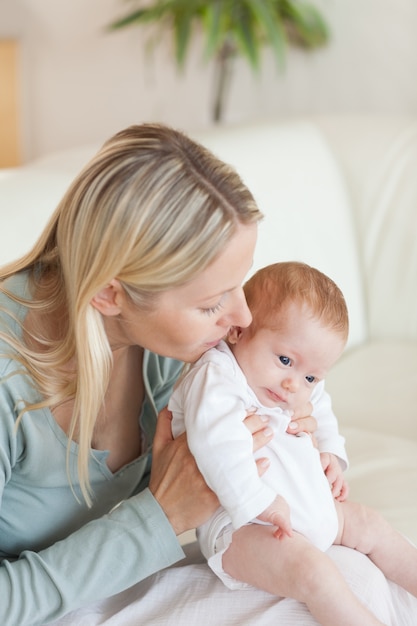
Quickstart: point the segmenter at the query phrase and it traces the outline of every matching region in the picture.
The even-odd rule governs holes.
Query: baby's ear
[[[228,343],[233,344],[237,344],[242,334],[242,328],[237,326],[233,326],[229,331],[227,338]]]

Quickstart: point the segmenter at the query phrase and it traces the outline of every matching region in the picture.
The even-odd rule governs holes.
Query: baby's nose
[[[282,382],[283,388],[292,393],[296,392],[298,388],[298,383],[295,377],[288,377]]]

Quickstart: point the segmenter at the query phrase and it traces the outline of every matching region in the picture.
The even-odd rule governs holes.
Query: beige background
[[[213,67],[202,62],[200,41],[196,37],[184,75],[179,76],[171,57],[171,41],[168,34],[152,54],[147,56],[145,50],[145,31],[137,28],[109,35],[104,28],[130,5],[122,0],[0,0],[0,37],[17,37],[20,47],[19,74],[19,95],[22,113],[22,148],[25,159],[86,143],[97,142],[128,124],[151,120],[163,121],[188,130],[210,127],[210,104]],[[309,113],[416,113],[417,104],[417,0],[315,0],[331,24],[332,42],[328,47],[308,56],[296,50],[289,55],[285,74],[279,73],[270,53],[266,52],[262,75],[256,80],[244,62],[238,62],[225,117],[226,122],[252,120],[279,115],[295,115]]]

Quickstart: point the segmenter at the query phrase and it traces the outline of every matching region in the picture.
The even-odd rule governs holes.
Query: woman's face
[[[139,345],[158,354],[192,363],[208,349],[218,343],[228,332],[231,326],[247,327],[251,321],[251,315],[247,306],[242,287],[242,283],[252,264],[257,235],[257,224],[241,225],[225,248],[207,268],[186,284],[163,292],[156,300],[151,310],[144,312],[126,301],[119,318],[124,336],[123,342],[127,345]]]

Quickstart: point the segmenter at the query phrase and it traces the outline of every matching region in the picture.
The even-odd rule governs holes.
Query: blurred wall
[[[145,49],[146,31],[138,27],[116,33],[106,33],[106,24],[121,15],[129,4],[120,0],[0,0],[0,37],[16,36],[20,43],[19,71],[23,153],[27,159],[86,143],[99,142],[122,127],[143,121],[162,121],[187,130],[201,129],[211,125],[213,65],[204,63],[198,36],[193,43],[185,70],[180,76],[172,59],[172,47],[169,35],[148,55]],[[326,48],[307,54],[292,50],[288,56],[285,72],[279,72],[270,52],[266,51],[261,75],[255,78],[244,61],[238,60],[225,111],[225,122],[251,121],[279,115],[342,113],[417,113],[417,0],[316,0],[331,26],[332,40]]]

